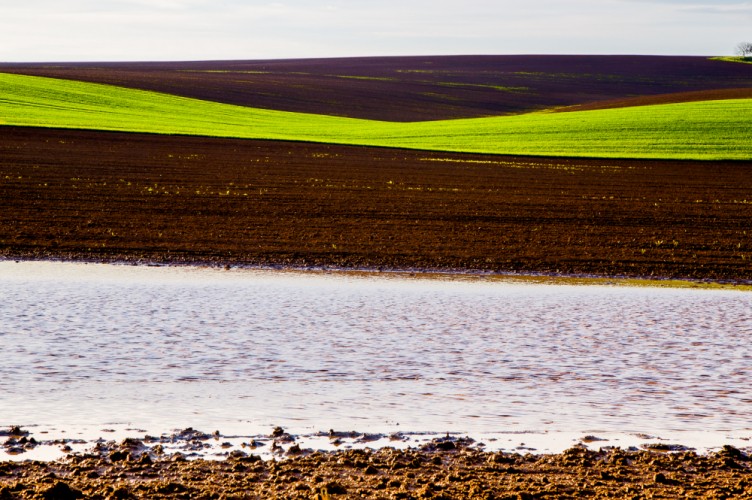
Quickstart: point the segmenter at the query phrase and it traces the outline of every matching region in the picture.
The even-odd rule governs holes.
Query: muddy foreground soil
[[[313,452],[276,461],[262,461],[256,456],[238,452],[223,461],[187,461],[181,456],[139,451],[139,443],[129,439],[114,448],[103,447],[91,454],[77,455],[55,462],[0,462],[0,499],[118,499],[141,498],[168,499],[234,499],[249,498],[310,499],[347,498],[399,499],[420,498],[435,499],[624,498],[752,498],[752,463],[748,455],[730,446],[717,453],[700,456],[692,452],[664,453],[653,451],[630,452],[617,449],[591,451],[581,448],[572,448],[559,455],[525,455],[484,452],[466,448],[461,441],[446,441],[438,439],[418,450],[397,451],[393,449],[343,451],[334,453]]]
[[[326,266],[347,268],[487,271],[669,277],[742,282],[752,280],[752,230],[749,225],[752,202],[752,162],[673,162],[501,157],[282,142],[250,141],[43,129],[2,127],[0,138],[0,257],[8,258],[247,265]]]

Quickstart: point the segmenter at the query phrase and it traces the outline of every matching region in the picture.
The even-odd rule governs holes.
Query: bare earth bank
[[[629,451],[610,449],[595,451],[575,447],[557,455],[526,455],[484,452],[466,447],[462,439],[436,439],[419,449],[400,451],[389,448],[377,450],[353,450],[330,453],[295,451],[283,460],[262,461],[258,456],[235,452],[224,461],[186,460],[181,454],[161,455],[158,447],[144,450],[141,441],[129,439],[118,445],[98,447],[92,454],[76,455],[54,462],[0,462],[0,499],[119,499],[142,498],[171,499],[185,498],[208,499],[280,498],[289,499],[364,498],[382,499],[409,498],[446,499],[616,498],[752,498],[752,461],[747,454],[728,446],[719,452],[708,455],[698,455],[693,452]]]

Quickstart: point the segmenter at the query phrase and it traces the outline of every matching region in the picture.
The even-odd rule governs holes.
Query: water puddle
[[[752,293],[738,291],[546,285],[483,279],[416,279],[400,275],[131,266],[42,262],[0,263],[0,430],[20,425],[29,435],[0,437],[0,459],[46,459],[128,437],[192,456],[223,457],[234,450],[271,456],[288,453],[290,447],[328,449],[370,446],[419,447],[441,436],[467,436],[486,450],[557,452],[574,445],[627,447],[684,445],[703,451],[729,444],[748,449],[751,430],[752,391],[748,383],[752,361]],[[188,427],[208,435],[199,445],[178,437]],[[270,434],[279,426],[295,440],[281,443]]]

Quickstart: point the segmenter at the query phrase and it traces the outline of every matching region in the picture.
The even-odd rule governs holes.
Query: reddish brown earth
[[[720,89],[701,91],[673,93],[650,96],[644,96],[628,98],[594,102],[563,108],[556,110],[563,112],[592,110],[651,105],[717,100],[734,99],[748,99],[752,98],[752,88],[741,88],[737,89]]]
[[[245,106],[396,121],[410,121],[511,114],[642,96],[722,89],[752,88],[752,65],[713,60],[702,57],[633,56],[444,56],[242,61],[128,63],[0,63],[0,71],[64,78],[120,85]]]
[[[711,499],[752,498],[752,476],[749,456],[735,448],[726,447],[720,452],[705,456],[689,452],[666,454],[645,451],[629,452],[617,449],[596,452],[574,447],[558,455],[525,455],[483,452],[458,446],[451,442],[438,442],[419,450],[397,451],[393,449],[310,454],[279,461],[264,462],[254,456],[236,455],[223,461],[187,461],[179,455],[132,454],[127,443],[108,454],[89,454],[55,462],[0,463],[0,500],[31,499],[55,500],[96,499],[258,499],[263,498],[321,500],[343,498],[394,499],[560,499],[591,498],[643,499],[704,498]]]
[[[272,142],[4,127],[0,129],[0,255],[9,258],[49,258],[230,264],[501,271],[673,277],[739,281],[752,280],[750,217],[752,201],[752,163],[596,160],[498,157],[284,142]]]

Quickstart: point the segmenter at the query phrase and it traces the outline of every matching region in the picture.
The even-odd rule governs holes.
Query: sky
[[[263,59],[395,55],[485,54],[644,54],[667,55],[731,55],[739,42],[752,40],[752,1],[726,0],[289,0],[276,1],[234,0],[0,0],[0,61],[11,62]]]

